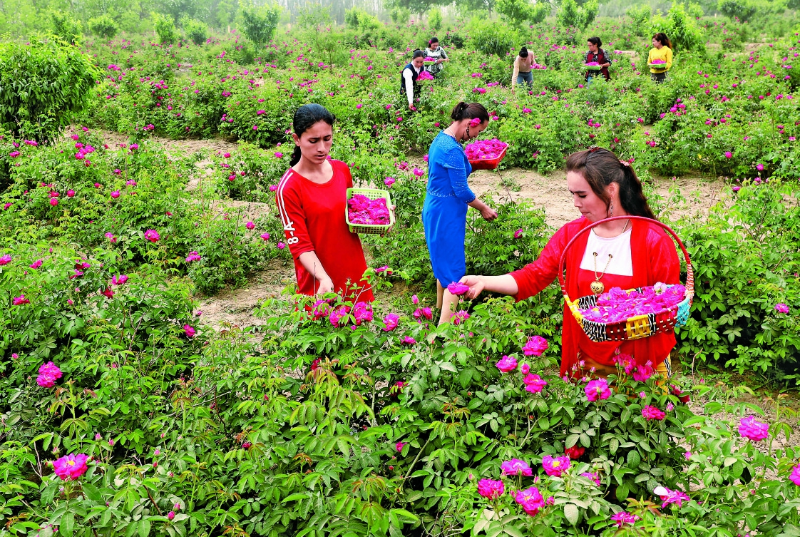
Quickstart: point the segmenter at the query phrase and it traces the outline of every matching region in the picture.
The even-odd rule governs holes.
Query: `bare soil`
[[[535,206],[545,209],[547,223],[554,227],[558,227],[578,217],[579,213],[573,205],[572,198],[567,188],[563,172],[556,172],[545,176],[530,170],[511,168],[499,172],[480,170],[470,175],[469,183],[476,195],[481,196],[489,192],[495,193],[497,198],[517,201],[524,199],[531,201]],[[671,187],[676,186],[680,189],[687,202],[684,206],[674,208],[669,216],[673,219],[690,214],[705,214],[719,199],[719,195],[724,186],[723,181],[694,177],[683,177],[675,179],[653,176],[655,188],[660,196],[667,198]]]

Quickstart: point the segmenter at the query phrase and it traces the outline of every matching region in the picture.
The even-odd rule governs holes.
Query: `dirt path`
[[[148,138],[152,143],[156,143],[166,150],[169,154],[179,158],[191,154],[206,150],[217,152],[228,152],[236,150],[238,145],[236,142],[230,142],[220,139],[192,139],[174,140],[166,138],[153,136]],[[129,144],[129,136],[117,132],[100,129],[93,129],[92,132],[102,137],[105,143],[111,147],[119,147],[120,144]],[[68,136],[73,134],[76,129],[73,125],[64,134]]]
[[[578,217],[579,213],[573,205],[572,198],[567,189],[563,171],[544,176],[530,170],[511,168],[500,172],[486,171],[477,171],[470,175],[469,184],[477,196],[489,192],[497,193],[496,199],[511,199],[515,201],[526,199],[532,201],[535,206],[544,208],[546,212],[546,222],[553,227],[558,227]],[[692,177],[683,177],[675,180],[654,176],[653,180],[658,194],[667,199],[671,187],[677,185],[686,199],[686,204],[671,211],[670,219],[674,220],[679,217],[694,214],[706,214],[711,206],[719,200],[719,194],[724,186],[723,181]]]
[[[219,330],[234,326],[244,329],[265,324],[263,319],[254,316],[254,310],[263,304],[265,300],[279,297],[283,288],[294,282],[294,271],[292,265],[281,260],[273,260],[267,269],[258,273],[251,278],[247,287],[238,289],[224,291],[214,296],[202,299],[198,308],[202,313],[200,320],[202,324]]]

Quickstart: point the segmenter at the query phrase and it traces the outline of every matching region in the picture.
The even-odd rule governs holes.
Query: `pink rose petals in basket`
[[[390,215],[385,198],[381,198],[373,200],[361,194],[355,194],[348,202],[350,222],[354,224],[373,225],[386,225],[390,224]]]
[[[486,160],[494,159],[501,155],[508,146],[508,144],[497,139],[493,139],[489,140],[481,140],[468,144],[465,148],[465,153],[469,161]]]
[[[590,309],[581,309],[580,311],[584,318],[590,321],[606,323],[622,321],[635,316],[657,313],[670,308],[680,303],[685,297],[686,289],[682,284],[670,285],[658,283],[654,286],[643,287],[638,290],[625,291],[618,287],[614,287],[607,292],[600,295],[597,300],[597,306]]]

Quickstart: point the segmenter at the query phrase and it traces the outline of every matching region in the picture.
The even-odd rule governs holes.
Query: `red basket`
[[[471,164],[473,170],[489,170],[496,169],[505,156],[508,148],[507,145],[498,156],[492,159],[469,160],[470,166]]]
[[[663,223],[645,217],[635,216],[616,216],[595,222],[578,232],[567,244],[561,256],[558,273],[559,282],[566,305],[578,323],[590,339],[596,342],[633,340],[673,331],[676,327],[683,326],[688,319],[694,292],[694,272],[689,255],[683,243],[674,231]],[[583,234],[600,224],[621,219],[639,220],[660,226],[674,238],[683,253],[687,265],[686,292],[682,302],[668,309],[645,315],[639,315],[620,321],[606,323],[590,321],[582,316],[579,309],[587,309],[596,304],[597,295],[590,295],[573,300],[569,297],[564,276],[564,266],[567,252],[572,244]]]

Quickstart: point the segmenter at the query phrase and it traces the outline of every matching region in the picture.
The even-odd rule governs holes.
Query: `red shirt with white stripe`
[[[367,267],[362,247],[358,235],[350,232],[345,220],[346,202],[346,190],[354,185],[347,164],[337,160],[329,160],[334,170],[331,179],[323,184],[313,183],[291,168],[283,175],[276,192],[276,199],[288,245],[293,256],[299,292],[306,295],[315,295],[320,283],[302,265],[299,260],[300,255],[311,251],[315,252],[325,271],[332,280],[336,292],[345,294],[354,301],[370,301],[374,299],[372,291],[362,277]],[[353,284],[359,289],[352,292]]]

